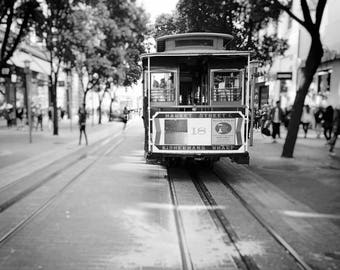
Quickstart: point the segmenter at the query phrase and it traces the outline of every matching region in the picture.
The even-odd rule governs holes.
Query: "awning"
[[[40,73],[48,75],[50,75],[50,64],[49,62],[26,53],[18,50],[13,55],[7,63],[18,67],[25,68],[24,60],[29,60],[30,62],[30,70]]]

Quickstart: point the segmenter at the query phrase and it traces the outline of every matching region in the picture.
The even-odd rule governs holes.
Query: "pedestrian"
[[[320,138],[321,133],[322,129],[323,110],[323,108],[322,107],[318,107],[315,112],[314,114],[315,122],[316,137],[319,138]]]
[[[289,124],[291,117],[292,110],[292,106],[287,106],[289,107],[285,108],[284,112],[283,121],[285,128],[288,129]]]
[[[333,117],[334,111],[332,106],[327,106],[323,115],[322,120],[322,126],[324,131],[323,132],[325,137],[327,141],[326,146],[331,138],[333,126]]]
[[[17,129],[23,129],[24,126],[23,125],[24,110],[23,107],[17,107],[16,110],[17,127]]]
[[[43,114],[41,106],[41,104],[39,104],[37,109],[36,112],[37,117],[36,130],[38,130],[38,129],[39,124],[42,132],[43,130]]]
[[[309,105],[304,105],[302,114],[301,119],[301,123],[303,127],[304,133],[304,138],[307,138],[307,135],[309,127],[313,124],[314,120],[314,117],[311,112]]]
[[[10,111],[10,109],[9,108],[5,108],[3,112],[4,114],[4,118],[6,119],[7,123],[7,127],[10,128],[11,126]]]
[[[60,107],[60,113],[61,119],[63,119],[65,114],[65,110],[64,109]]]
[[[329,150],[330,154],[330,155],[334,156],[335,154],[334,149],[337,139],[337,138],[340,133],[340,106],[338,106],[334,111],[333,128],[333,135],[329,142],[330,148]]]
[[[280,139],[280,127],[281,123],[283,120],[283,111],[280,106],[280,101],[276,101],[276,106],[271,110],[270,114],[270,118],[272,125],[272,133],[273,143],[276,143],[276,134]]]
[[[31,124],[30,128],[33,129],[35,121],[36,116],[37,118],[37,113],[36,106],[32,104],[31,107]]]
[[[127,124],[129,111],[128,110],[126,106],[125,105],[123,112],[123,121],[124,125],[123,129],[125,129]]]
[[[51,130],[52,130],[52,129],[53,124],[52,126],[53,121],[52,123],[53,108],[52,106],[49,106],[48,111],[48,129]]]
[[[79,145],[81,145],[82,132],[83,133],[84,133],[86,144],[87,146],[88,144],[88,143],[86,131],[86,111],[84,107],[84,106],[80,107],[79,108],[78,114],[79,118],[79,126],[80,132],[79,141]]]
[[[261,113],[261,129],[265,127],[267,127],[268,122],[269,118],[268,110],[269,111],[268,105],[264,105],[262,110]]]
[[[261,115],[261,111],[258,109],[255,110],[254,126],[257,130],[260,126]]]

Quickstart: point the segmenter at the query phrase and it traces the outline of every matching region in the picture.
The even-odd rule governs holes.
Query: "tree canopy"
[[[35,0],[21,1],[9,0],[2,0],[0,3],[0,29],[4,29],[4,32],[0,32],[1,43],[0,60],[0,69],[5,66],[7,61],[10,59],[20,43],[27,35],[31,27],[36,26],[42,23],[43,19],[42,11],[40,6],[39,1]]]
[[[68,41],[72,49],[72,54],[70,60],[72,64],[76,69],[82,79],[85,74],[89,79],[85,85],[83,85],[84,95],[83,103],[86,103],[86,94],[100,83],[105,83],[110,79],[111,83],[129,85],[136,83],[140,76],[141,72],[139,65],[139,54],[144,51],[143,43],[147,20],[143,9],[137,7],[135,1],[89,1],[78,3],[70,16],[71,20],[71,27],[72,31],[68,37]]]
[[[271,5],[265,1],[253,0],[233,0],[229,1],[221,0],[214,1],[204,0],[179,0],[176,11],[171,14],[163,14],[156,19],[155,26],[155,36],[158,37],[166,34],[170,34],[190,32],[210,32],[225,33],[233,35],[234,39],[229,45],[229,49],[250,50],[255,52],[254,58],[264,61],[271,61],[271,57],[275,54],[282,54],[287,48],[287,44],[286,40],[278,38],[275,33],[269,34],[260,30],[265,28],[270,23],[275,23],[279,17],[280,11],[278,7]]]

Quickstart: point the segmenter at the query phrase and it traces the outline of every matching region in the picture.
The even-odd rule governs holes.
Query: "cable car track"
[[[277,243],[283,247],[286,251],[297,263],[301,269],[306,270],[313,270],[303,259],[294,248],[285,241],[275,230],[272,226],[268,224],[256,210],[244,199],[240,193],[235,190],[232,186],[223,179],[215,172],[213,172],[216,177],[220,180],[222,184],[228,188],[235,197],[236,198],[240,201],[243,206],[258,222],[273,238]]]
[[[106,149],[100,156],[92,160],[74,176],[69,180],[67,182],[63,187],[58,190],[37,208],[31,212],[28,216],[23,218],[14,226],[0,237],[0,248],[12,237],[19,231],[23,228],[38,215],[46,209],[62,195],[66,190],[70,188],[72,184],[76,182],[82,175],[103,157],[107,156],[117,147],[121,144],[124,139],[119,140],[110,147],[106,147],[110,142],[118,136],[118,134],[106,143],[93,151],[92,154],[100,152],[102,148]],[[20,197],[19,200],[20,200],[26,197],[34,191],[48,182],[54,179],[52,178],[45,181],[41,181],[41,185],[35,187],[29,192],[25,192],[24,196]],[[84,159],[85,157],[77,160],[72,164],[74,165]],[[14,201],[11,204],[7,203],[7,210],[10,206],[19,201]],[[54,176],[55,178],[61,171]],[[2,212],[5,210],[3,208]]]
[[[218,204],[209,190],[199,175],[199,168],[191,164],[191,169],[187,168],[192,181],[200,197],[217,228],[228,236],[230,242],[225,242],[226,245],[232,244],[239,255],[239,257],[232,256],[236,264],[239,269],[253,270],[257,270],[261,269],[252,257],[244,253],[239,245],[240,239],[236,232]],[[313,270],[302,258],[294,248],[285,241],[275,230],[272,226],[268,224],[254,208],[246,202],[246,201],[237,191],[215,172],[209,169],[209,172],[218,178],[218,179],[231,193],[251,215],[258,223],[272,238],[277,243],[284,249],[285,253],[289,255],[295,262],[298,268],[305,270]],[[177,209],[179,205],[177,199],[175,184],[168,170],[168,175],[171,197],[174,207],[176,225],[179,238],[183,269],[194,269],[190,256],[190,250],[188,250],[184,233],[185,231],[180,213]]]
[[[211,216],[214,222],[217,227],[222,229],[228,236],[231,242],[240,256],[241,261],[234,257],[236,263],[240,269],[255,270],[260,270],[256,263],[251,257],[246,254],[244,254],[238,244],[240,240],[236,232],[235,232],[227,218],[221,209],[217,208],[218,205],[206,186],[192,169],[190,173],[194,184],[201,198],[204,203],[208,208],[209,213]]]
[[[182,269],[185,270],[194,270],[194,269],[190,254],[187,244],[185,236],[183,221],[181,215],[181,214],[178,209],[178,202],[177,198],[176,191],[173,179],[169,176],[169,172],[168,170],[167,174],[169,186],[171,200],[174,207],[174,215],[175,221],[178,237],[180,249],[182,265]]]
[[[106,136],[101,141],[94,143],[91,150],[87,153],[82,149],[78,150],[71,154],[70,161],[65,162],[65,157],[62,157],[48,165],[31,174],[27,176],[22,177],[4,186],[0,187],[0,195],[3,194],[6,198],[6,192],[10,193],[13,189],[15,194],[11,196],[6,200],[0,202],[0,213],[1,213],[27,196],[45,184],[46,184],[58,176],[64,171],[70,168],[85,158],[89,155],[93,155],[101,151],[102,147],[108,144],[111,136]],[[47,173],[45,171],[51,169],[52,167],[52,172],[42,177],[41,179],[33,178],[34,175]],[[19,189],[19,192],[15,192],[15,189]],[[112,139],[117,137],[115,135]],[[57,168],[53,168],[54,165]],[[32,179],[28,179],[31,177]]]

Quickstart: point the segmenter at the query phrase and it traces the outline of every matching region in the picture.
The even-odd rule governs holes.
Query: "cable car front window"
[[[175,77],[175,72],[152,72],[151,75],[151,102],[175,102],[175,96],[176,84],[175,80],[176,76]]]
[[[216,104],[221,103],[237,102],[241,102],[242,98],[242,73],[239,71],[228,71],[225,70],[221,71],[212,71],[212,102]]]

